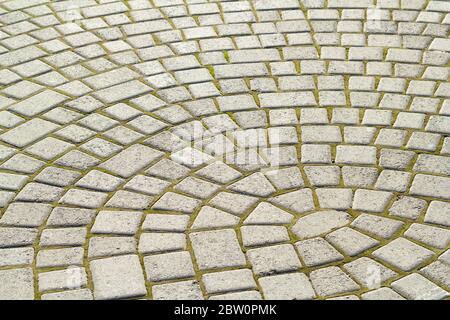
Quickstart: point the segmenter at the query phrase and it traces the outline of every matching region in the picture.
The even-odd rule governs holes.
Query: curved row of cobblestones
[[[450,117],[449,51],[450,2],[429,0],[247,0],[240,1],[174,0],[66,0],[0,0],[0,291],[0,299],[427,299],[449,299],[450,285]]]

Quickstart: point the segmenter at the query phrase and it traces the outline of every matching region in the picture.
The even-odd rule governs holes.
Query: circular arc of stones
[[[0,271],[1,299],[448,299],[450,284],[450,156],[449,3],[444,1],[293,0],[275,1],[194,1],[184,0],[84,1],[8,0],[0,3]]]

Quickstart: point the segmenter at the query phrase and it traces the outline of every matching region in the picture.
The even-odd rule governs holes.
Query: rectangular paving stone
[[[262,108],[270,108],[289,107],[293,106],[297,107],[304,106],[313,106],[317,104],[314,96],[312,92],[291,92],[287,93],[270,93],[260,94],[259,97]]]
[[[87,18],[97,17],[99,16],[110,15],[125,12],[129,9],[127,7],[124,3],[120,2],[115,2],[113,3],[93,6],[91,7],[83,8],[82,11],[83,15]]]
[[[268,10],[289,9],[297,9],[299,8],[299,4],[297,0],[285,0],[281,1],[265,0],[259,0],[255,2],[255,9],[258,10]]]
[[[206,274],[201,277],[203,281],[206,289],[209,294],[222,293],[233,291],[238,291],[245,290],[256,289],[256,284],[252,274],[251,270],[247,269],[243,269],[241,270],[236,270],[213,273]]]
[[[95,299],[103,300],[110,299],[122,299],[142,296],[147,294],[143,272],[138,255],[126,255],[115,257],[92,261],[90,263],[90,267],[92,274],[92,278],[94,285],[94,295]]]
[[[37,140],[45,136],[51,132],[59,128],[59,126],[51,122],[36,118],[24,123],[17,127],[5,133],[0,136],[0,140],[4,141],[17,147],[24,147]]]
[[[136,80],[132,81],[110,87],[96,92],[94,95],[99,99],[105,103],[113,103],[122,100],[134,97],[141,94],[152,91],[151,88]]]
[[[97,89],[102,89],[118,84],[128,81],[132,80],[139,77],[139,74],[125,67],[110,71],[83,79],[83,81],[93,88],[99,90]]]
[[[27,47],[5,53],[0,56],[0,65],[3,67],[7,67],[22,63],[33,60],[46,55],[44,51],[34,46]]]
[[[376,158],[376,148],[367,146],[337,146],[336,163],[351,164],[363,164],[367,165],[372,164],[376,164],[377,159]]]
[[[236,234],[234,230],[229,229],[227,230],[211,231],[194,233],[190,234],[190,237],[198,266],[202,270],[232,267],[244,266],[246,262],[245,256],[241,250]]]
[[[162,157],[163,153],[142,145],[135,145],[124,150],[117,155],[112,158],[101,165],[101,167],[112,172],[121,176],[121,177],[128,178],[142,169],[158,158]]]
[[[28,117],[32,117],[42,112],[47,111],[70,98],[54,91],[48,90],[44,91],[10,106],[8,109],[15,112]]]
[[[415,177],[410,190],[410,194],[412,195],[427,196],[436,198],[440,198],[448,200],[450,197],[450,178],[446,177],[433,176],[429,175],[418,174]]]
[[[18,228],[0,227],[0,248],[6,248],[21,247],[25,246],[32,245],[37,237],[38,234],[37,229],[25,228]]]
[[[214,71],[216,79],[240,78],[247,77],[266,76],[269,74],[266,66],[262,63],[249,63],[245,64],[240,64],[224,65],[214,66]]]
[[[73,289],[78,289],[87,285],[87,277],[86,272],[84,268],[76,267],[72,267],[63,270],[53,271],[48,272],[40,273],[38,277],[39,281],[39,290],[42,291],[58,290]]]
[[[0,249],[0,267],[19,265],[30,265],[34,258],[34,249],[31,247],[25,247],[23,248],[14,248]]]

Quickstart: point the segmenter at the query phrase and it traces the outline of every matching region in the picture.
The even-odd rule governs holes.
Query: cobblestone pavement
[[[406,0],[253,0],[249,1],[165,0],[73,0],[67,1],[7,0],[0,3],[0,299],[416,299],[449,299],[450,283],[450,116],[449,51],[450,1]]]

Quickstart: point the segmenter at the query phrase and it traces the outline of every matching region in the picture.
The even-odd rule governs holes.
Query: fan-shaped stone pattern
[[[448,81],[450,6],[449,1],[367,0],[276,0],[202,1],[184,0],[80,1],[8,0],[0,2],[0,259],[1,299],[324,299],[445,299],[449,297],[450,244],[450,86]]]

